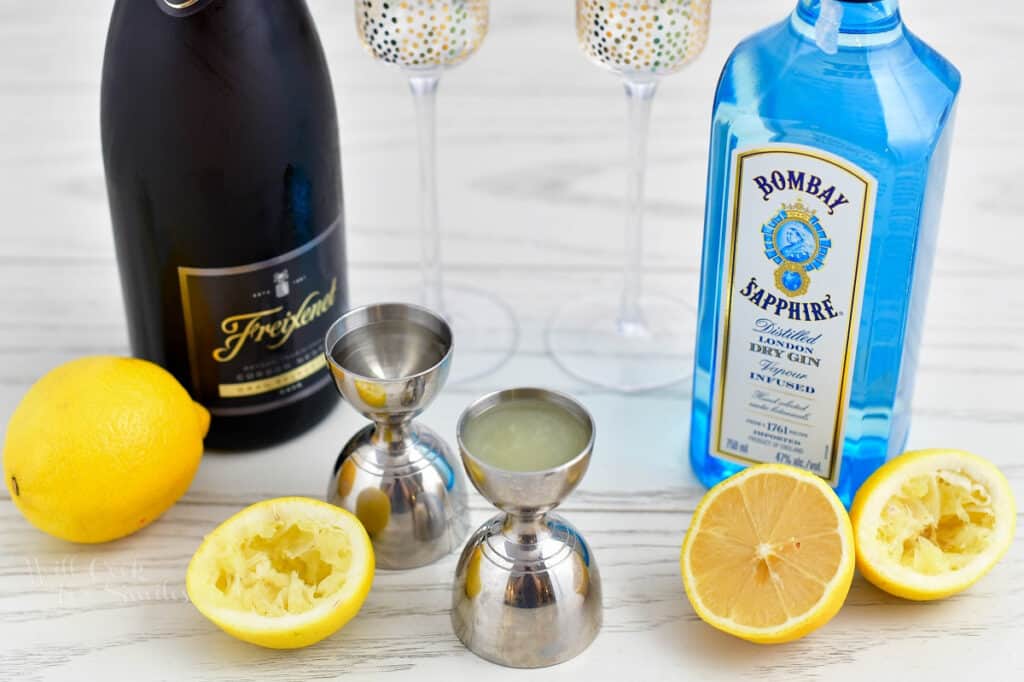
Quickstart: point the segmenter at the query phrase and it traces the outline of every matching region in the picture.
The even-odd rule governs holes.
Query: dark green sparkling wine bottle
[[[133,353],[167,367],[214,416],[206,444],[219,449],[247,449],[269,445],[301,433],[324,417],[337,400],[325,363],[322,343],[328,325],[347,308],[343,213],[337,120],[330,78],[314,23],[303,0],[117,0],[113,9],[103,68],[101,119],[103,151],[116,248]]]

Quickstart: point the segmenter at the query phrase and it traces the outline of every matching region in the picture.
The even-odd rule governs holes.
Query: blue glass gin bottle
[[[960,76],[955,67],[904,27],[896,1],[802,0],[787,19],[752,36],[736,46],[720,77],[713,112],[690,437],[690,461],[700,481],[709,487],[751,463],[780,462],[802,467],[829,480],[847,506],[864,478],[905,445],[909,414]]]

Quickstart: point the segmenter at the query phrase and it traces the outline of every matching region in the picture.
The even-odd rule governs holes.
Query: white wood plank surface
[[[585,61],[575,44],[570,0],[494,0],[492,32],[478,56],[443,79],[440,102],[441,180],[445,262],[451,279],[495,291],[517,311],[524,336],[517,356],[492,376],[448,389],[423,420],[450,437],[459,411],[479,393],[521,383],[540,383],[575,393],[594,412],[600,435],[591,471],[563,509],[592,544],[604,578],[605,626],[596,643],[578,659],[554,668],[524,673],[490,665],[464,650],[450,630],[448,613],[454,557],[418,571],[379,573],[363,612],[340,633],[307,650],[275,653],[232,640],[200,616],[184,597],[184,567],[203,536],[241,506],[284,493],[322,497],[337,449],[362,421],[344,405],[312,432],[280,447],[243,455],[208,454],[188,495],[159,521],[130,538],[97,547],[77,546],[49,538],[26,524],[4,493],[0,503],[0,680],[183,679],[326,679],[345,676],[390,679],[695,679],[864,680],[1024,679],[1024,523],[1006,560],[970,591],[941,603],[917,604],[890,598],[857,577],[845,608],[831,624],[797,644],[760,648],[721,635],[697,620],[683,593],[678,573],[678,549],[701,490],[686,463],[689,386],[628,398],[591,389],[563,375],[544,352],[542,327],[560,302],[584,289],[615,291],[620,254],[624,137],[622,91],[613,79]],[[1024,52],[1024,5],[1013,0],[903,0],[907,23],[960,67],[965,79],[923,347],[910,445],[963,447],[992,458],[1008,476],[1018,500],[1024,503],[1024,226],[1024,156],[1024,81],[1016,71]],[[0,426],[33,380],[58,363],[83,354],[128,352],[103,180],[98,125],[98,90],[109,2],[0,0],[0,286],[5,303],[0,330]],[[341,120],[353,302],[385,299],[417,283],[414,125],[403,78],[365,56],[356,41],[350,0],[310,0],[332,69]],[[711,42],[698,63],[663,82],[655,107],[650,166],[645,285],[696,298],[710,103],[719,67],[737,40],[787,13],[794,0],[715,0]],[[492,512],[474,493],[473,520],[480,523]]]

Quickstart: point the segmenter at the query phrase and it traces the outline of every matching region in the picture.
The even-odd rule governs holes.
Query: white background
[[[6,499],[0,500],[0,679],[310,679],[376,672],[383,679],[695,679],[866,680],[1021,679],[1024,675],[1024,544],[1021,537],[993,573],[965,594],[938,604],[915,604],[888,597],[857,578],[844,610],[828,627],[795,644],[764,649],[721,635],[696,619],[682,592],[677,565],[680,542],[701,491],[687,465],[689,386],[628,398],[588,389],[563,375],[543,351],[542,325],[560,302],[590,288],[615,289],[621,245],[624,138],[622,87],[583,58],[575,44],[572,3],[567,0],[494,0],[493,29],[479,54],[442,82],[440,108],[445,257],[451,277],[494,289],[516,309],[523,326],[522,348],[511,365],[472,386],[448,389],[424,420],[450,437],[460,409],[484,391],[532,381],[573,392],[594,412],[599,432],[593,468],[563,511],[591,542],[604,579],[605,627],[593,648],[566,665],[533,673],[500,669],[467,653],[451,633],[447,612],[454,557],[419,571],[380,575],[359,618],[320,646],[286,654],[235,642],[206,621],[183,598],[183,570],[205,532],[247,503],[281,494],[323,495],[337,448],[362,422],[344,406],[313,432],[280,448],[238,456],[209,455],[185,499],[152,526],[124,541],[84,548],[46,537],[29,526]],[[1024,406],[1024,254],[1023,129],[1024,80],[1019,76],[1024,5],[1014,0],[904,0],[910,25],[961,68],[965,79],[914,410],[911,446],[967,447],[998,462],[1024,504]],[[0,338],[0,425],[32,381],[60,362],[86,354],[128,352],[103,180],[98,124],[100,64],[110,2],[0,0],[0,289],[4,301]],[[385,298],[416,280],[414,124],[403,78],[369,59],[357,44],[349,0],[312,1],[331,67],[341,115],[353,302]],[[664,82],[655,105],[650,169],[646,285],[696,296],[711,97],[720,66],[736,41],[788,12],[794,0],[715,0],[710,44],[698,62]],[[474,495],[473,521],[482,522],[491,511]]]

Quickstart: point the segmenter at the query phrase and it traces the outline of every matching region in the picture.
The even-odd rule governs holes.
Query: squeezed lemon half
[[[849,591],[855,564],[854,540],[849,518],[835,492],[818,476],[790,466],[769,464],[750,467],[710,489],[698,506],[682,546],[681,569],[685,592],[699,617],[717,629],[754,643],[780,643],[798,639],[827,623],[840,609]]]
[[[1012,492],[1004,476],[988,461],[966,452],[953,450],[926,450],[906,453],[884,465],[865,482],[855,497],[851,512],[857,547],[858,568],[867,580],[886,592],[911,600],[928,600],[946,597],[966,589],[991,569],[1009,548],[1015,531],[1016,513]]]
[[[186,582],[189,597],[199,611],[226,632],[244,641],[271,648],[295,648],[310,645],[336,632],[359,611],[369,592],[374,572],[374,555],[369,537],[357,518],[341,508],[311,498],[289,497],[261,501],[234,515],[208,535],[189,563]]]

